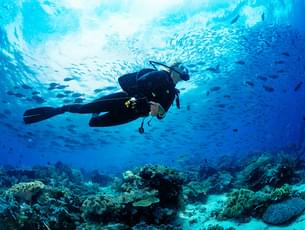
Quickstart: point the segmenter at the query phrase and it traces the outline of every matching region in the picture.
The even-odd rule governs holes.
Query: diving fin
[[[48,107],[39,107],[41,108],[36,108],[28,110],[26,110],[23,116],[23,121],[24,119],[25,124],[29,124],[38,122],[52,117],[63,113],[64,111],[63,112],[60,108]]]

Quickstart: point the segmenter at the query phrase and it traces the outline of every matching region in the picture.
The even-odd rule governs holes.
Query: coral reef
[[[184,200],[188,202],[189,203],[202,202],[206,199],[207,195],[208,187],[209,189],[209,184],[202,182],[198,182],[192,181],[183,187],[183,192]]]
[[[291,156],[281,153],[276,156],[269,154],[263,154],[258,157],[254,157],[242,171],[238,174],[236,184],[238,187],[245,186],[253,191],[257,191],[268,185],[274,187],[279,187],[287,183],[296,182],[299,178],[296,177],[295,159]]]
[[[162,166],[143,166],[139,172],[139,175],[142,179],[143,184],[139,187],[147,187],[151,189],[155,189],[158,191],[160,200],[161,206],[176,209],[180,208],[180,202],[182,198],[182,187],[184,180],[183,175],[175,170]]]
[[[217,224],[218,225],[212,225],[214,226],[210,225],[207,229],[208,230],[225,230],[224,227],[221,226]]]
[[[119,216],[120,208],[120,203],[116,202],[112,197],[110,197],[103,195],[94,195],[89,197],[83,202],[83,203],[81,207],[82,211],[82,215],[84,218],[94,222],[103,223],[113,222],[116,221],[117,216]]]
[[[198,175],[200,179],[206,179],[210,177],[211,176],[212,176],[218,172],[217,169],[209,165],[205,162],[206,163],[201,164],[199,169],[198,171]]]
[[[259,191],[255,192],[247,189],[243,189],[235,190],[228,195],[228,198],[220,215],[223,218],[231,218],[240,219],[247,218],[251,216],[260,218],[268,206],[270,204],[284,200],[292,196],[293,194],[291,187],[286,184],[279,188],[270,189],[263,191]]]
[[[229,191],[232,187],[233,177],[230,172],[220,171],[216,174],[215,174],[209,178],[207,180],[209,184],[209,188],[208,192],[211,194],[218,194],[223,193]]]
[[[7,175],[4,169],[2,176],[10,181],[19,182],[5,188],[0,194],[0,228],[5,229],[27,229],[31,228],[38,229],[76,229],[81,226],[86,228],[90,226],[95,229],[100,229],[96,226],[102,226],[102,229],[129,229],[142,223],[148,226],[161,226],[165,229],[173,224],[177,216],[178,211],[182,208],[182,188],[184,181],[183,175],[175,170],[162,166],[147,166],[124,172],[122,178],[115,179],[110,187],[101,187],[113,180],[95,171],[88,173],[73,169],[61,163],[46,167],[36,167],[31,170],[25,170],[7,169]]]
[[[247,216],[249,212],[253,209],[254,203],[255,192],[245,189],[239,189],[241,190],[236,190],[230,193],[224,209],[221,214],[223,217],[234,218]]]
[[[296,163],[294,158],[281,153],[277,155],[263,154],[259,156],[250,156],[252,160],[245,159],[234,162],[234,168],[224,162],[217,167],[208,165],[207,160],[203,164],[192,167],[188,166],[191,170],[180,172],[174,169],[159,165],[148,165],[123,172],[122,176],[113,178],[96,170],[90,172],[74,169],[60,162],[53,165],[32,167],[32,169],[18,169],[10,167],[3,167],[0,171],[0,229],[132,229],[181,229],[181,220],[185,217],[185,223],[192,228],[201,224],[208,220],[214,220],[213,224],[201,229],[224,229],[220,221],[232,219],[239,224],[247,222],[254,218],[273,224],[288,223],[303,212],[305,192],[301,189],[302,177],[305,173],[301,163]],[[194,215],[194,210],[188,211],[197,206],[198,216]],[[208,202],[212,202],[217,208],[211,209]],[[219,196],[223,198],[218,201],[212,200]],[[297,182],[301,183],[296,187]]]
[[[104,175],[100,173],[96,170],[92,171],[92,172],[90,176],[92,182],[95,183],[96,183],[102,186],[106,186],[112,182],[112,180],[110,176]]]
[[[162,166],[156,166],[148,165],[134,171],[124,171],[122,180],[115,180],[115,188],[119,195],[113,198],[111,198],[122,205],[121,211],[124,215],[121,214],[120,221],[129,225],[133,225],[143,220],[147,223],[160,225],[161,224],[168,224],[175,220],[177,213],[182,207],[181,203],[182,199],[182,186],[184,180],[182,174],[172,169]]]
[[[283,185],[283,186],[279,188],[275,188],[271,193],[270,198],[272,201],[279,201],[287,198],[292,195],[292,190],[290,186],[286,184]]]
[[[13,186],[7,191],[7,195],[11,195],[20,200],[21,201],[23,201],[32,202],[38,193],[40,193],[45,187],[45,185],[40,181],[32,181],[34,182],[20,183],[19,183]]]

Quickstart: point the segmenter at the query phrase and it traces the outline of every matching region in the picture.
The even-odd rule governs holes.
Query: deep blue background
[[[212,161],[223,155],[235,157],[255,152],[268,151],[298,151],[304,143],[305,59],[305,32],[304,19],[305,0],[261,1],[161,1],[115,1],[100,3],[94,0],[86,1],[54,1],[20,0],[13,3],[7,0],[0,0],[0,83],[1,87],[0,128],[1,163],[25,167],[35,164],[44,164],[60,160],[77,167],[96,168],[102,171],[114,172],[144,163],[157,163],[182,167],[189,162],[199,162],[205,158]],[[173,106],[165,119],[161,121],[153,120],[151,128],[146,126],[146,134],[140,135],[137,130],[142,120],[116,127],[93,129],[87,126],[90,115],[66,114],[38,124],[26,126],[22,123],[22,115],[25,109],[47,105],[61,105],[75,99],[72,95],[61,99],[59,94],[67,90],[82,94],[80,98],[87,102],[105,94],[119,90],[117,79],[122,74],[149,66],[149,59],[171,63],[182,60],[191,70],[191,81],[177,86],[181,91],[181,111]],[[65,85],[64,89],[49,90],[51,82]],[[45,103],[39,103],[32,98],[34,90],[39,92],[38,96],[44,99]],[[65,81],[66,77],[74,80]],[[299,90],[294,90],[300,84]]]

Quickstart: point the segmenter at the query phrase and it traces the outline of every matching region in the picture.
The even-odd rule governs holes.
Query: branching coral
[[[282,200],[289,197],[291,195],[292,191],[290,186],[286,184],[282,186],[282,187],[274,189],[271,193],[271,196],[270,197],[272,201],[277,201]]]
[[[242,189],[238,190],[234,190],[232,193],[230,193],[224,209],[221,214],[223,217],[232,218],[238,218],[247,215],[253,206],[254,202],[254,198],[255,192],[252,191],[247,189]]]

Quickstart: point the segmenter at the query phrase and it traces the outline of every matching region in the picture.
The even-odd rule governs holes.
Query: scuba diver
[[[176,98],[176,105],[180,109],[179,94],[179,90],[175,88],[176,84],[182,80],[186,81],[190,78],[188,69],[181,63],[176,63],[170,66],[154,61],[149,62],[154,68],[147,68],[143,69],[138,72],[130,73],[119,77],[118,81],[123,91],[104,96],[86,104],[71,104],[60,107],[44,107],[36,108],[25,111],[23,118],[25,124],[29,124],[41,121],[66,112],[84,114],[92,114],[92,118],[90,119],[89,126],[94,127],[102,127],[118,125],[127,123],[141,117],[144,117],[139,131],[141,133],[145,132],[143,127],[145,117],[150,115],[161,119],[165,117],[166,113]],[[158,70],[155,65],[165,66],[166,70]],[[107,113],[99,115],[102,111]]]

